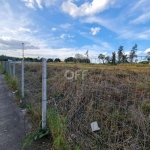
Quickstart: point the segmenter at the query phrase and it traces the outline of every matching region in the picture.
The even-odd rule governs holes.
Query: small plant
[[[80,147],[76,145],[74,149],[75,150],[82,150],[79,148]]]
[[[1,63],[0,64],[0,68],[2,72],[0,73],[5,74],[6,72]]]
[[[61,93],[55,93],[54,96],[56,99],[61,99],[64,95]]]
[[[68,150],[68,144],[66,140],[66,119],[68,118],[64,117],[64,118],[58,115],[59,114],[55,111],[57,110],[51,109],[49,109],[48,112],[48,125],[52,135],[54,143],[53,141],[53,148],[59,150]]]
[[[145,115],[146,113],[147,115],[150,114],[150,103],[142,105],[142,109]]]
[[[6,80],[10,85],[13,90],[16,90],[17,88],[16,84],[16,80],[13,78],[7,73],[5,73],[5,78]]]
[[[40,139],[49,134],[49,130],[47,130],[45,131],[40,129],[40,124],[39,127],[33,132],[29,133],[25,140],[24,139],[22,148],[26,148],[25,147],[31,146],[31,144],[32,144],[34,140],[36,140]],[[41,122],[40,123],[41,125]]]

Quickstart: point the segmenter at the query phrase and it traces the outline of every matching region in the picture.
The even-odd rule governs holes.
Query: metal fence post
[[[47,81],[46,77],[47,75],[46,68],[47,70],[46,63],[46,59],[43,58],[42,61],[42,129],[45,130],[46,130],[46,109],[47,95],[47,84],[46,79]]]
[[[13,77],[15,80],[15,60],[13,63]]]
[[[24,99],[24,60],[22,60],[22,99]]]

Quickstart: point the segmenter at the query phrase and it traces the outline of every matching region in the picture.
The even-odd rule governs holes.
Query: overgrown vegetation
[[[150,71],[148,65],[142,64],[121,64],[114,67],[112,66],[99,65],[75,64],[77,65],[66,63],[49,63],[47,67],[47,99],[48,97],[47,105],[48,109],[47,114],[47,128],[50,134],[52,135],[53,143],[52,149],[59,150],[67,149],[70,150],[74,150],[83,149],[81,150],[114,149],[120,150],[129,149],[148,149],[150,146],[149,139],[150,141],[150,132],[149,130],[150,126],[149,122],[150,106]],[[32,115],[34,122],[40,122],[41,118],[41,96],[42,94],[41,89],[42,85],[41,84],[42,70],[40,64],[26,64],[25,69],[25,77],[26,81],[25,84],[28,113]],[[81,73],[76,79],[67,80],[64,75],[67,69],[75,72],[78,70],[84,70],[84,69],[88,70],[87,74],[83,81]],[[90,123],[96,120],[100,128],[101,129],[92,133]]]

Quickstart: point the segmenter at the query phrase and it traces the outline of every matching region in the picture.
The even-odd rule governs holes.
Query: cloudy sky
[[[125,53],[128,53],[135,44],[138,44],[138,49],[137,53],[140,57],[146,55],[146,52],[150,51],[150,0],[79,0],[0,0],[0,55],[2,54],[12,56],[17,56],[21,57],[22,42],[25,42],[25,57],[36,57],[57,58],[55,57],[64,58],[69,56],[73,56],[77,53],[85,54],[86,50],[89,50],[89,54],[91,58],[97,58],[98,54],[102,53],[110,56],[113,51],[117,51],[119,46],[123,44]]]

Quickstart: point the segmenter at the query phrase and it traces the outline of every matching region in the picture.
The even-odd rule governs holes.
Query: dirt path
[[[0,71],[0,150],[22,150],[22,141],[25,136],[25,126],[23,116],[21,112],[21,109],[18,108],[14,102],[14,97],[12,93],[8,90],[8,87],[4,78],[4,74],[3,76],[1,73]]]

